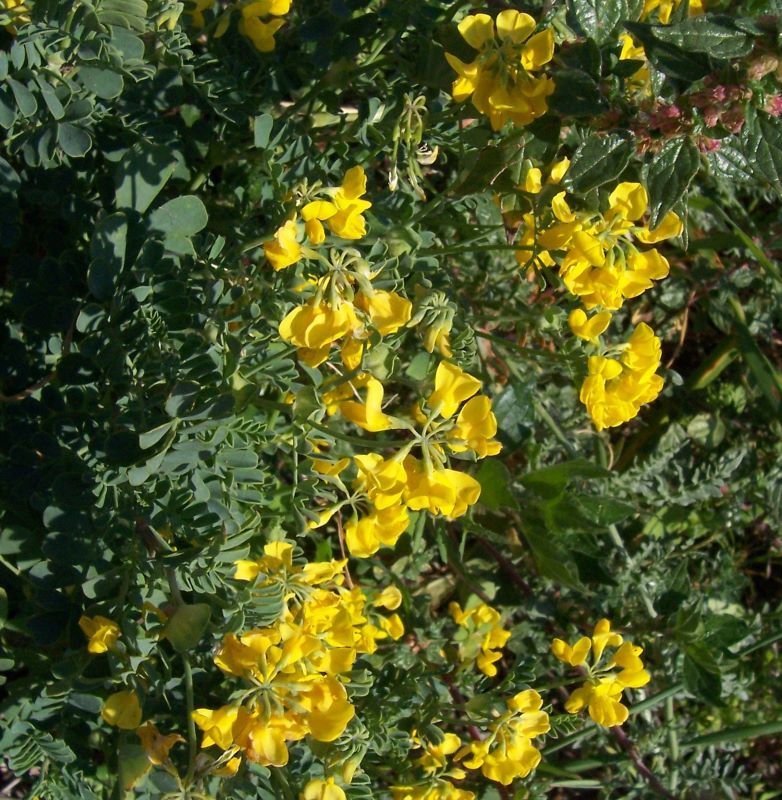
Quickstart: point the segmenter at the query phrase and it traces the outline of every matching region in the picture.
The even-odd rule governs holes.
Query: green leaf
[[[764,737],[776,736],[782,732],[782,719],[771,722],[726,729],[703,735],[681,742],[681,747],[703,747],[733,743]]]
[[[554,541],[548,532],[539,532],[524,524],[522,528],[522,533],[532,552],[534,560],[541,575],[563,585],[575,588],[580,585],[578,578],[571,566],[567,555]]]
[[[89,267],[87,279],[89,289],[98,300],[108,300],[116,290],[117,279],[124,266],[126,253],[128,229],[127,220],[123,213],[119,212],[98,219],[91,243],[92,260]]]
[[[175,425],[175,420],[171,420],[156,427],[146,432],[139,435],[139,447],[144,450],[151,448],[167,435]]]
[[[37,110],[37,102],[35,96],[25,85],[14,79],[9,77],[6,82],[12,91],[19,111],[24,117],[29,117],[35,114]]]
[[[4,626],[5,622],[8,616],[8,599],[6,591],[4,588],[0,587],[0,631]]]
[[[118,209],[131,208],[141,213],[145,212],[171,177],[178,163],[170,148],[143,141],[127,152],[117,166],[115,174],[116,192],[116,204]]]
[[[737,29],[733,19],[726,15],[709,14],[691,17],[677,24],[654,27],[654,34],[658,40],[674,45],[685,51],[703,53],[717,59],[733,59],[743,57],[751,51],[753,44],[752,37]]]
[[[650,227],[655,228],[663,218],[681,199],[698,171],[700,164],[700,156],[697,148],[687,136],[680,136],[669,140],[651,162],[647,176],[651,214]]]
[[[749,120],[742,138],[742,150],[753,170],[760,179],[768,181],[778,193],[782,194],[782,120],[772,116],[762,111],[758,111],[753,121]]]
[[[204,634],[209,623],[211,612],[209,604],[180,605],[167,622],[163,631],[163,637],[168,639],[174,649],[181,653],[188,652],[197,646]]]
[[[575,459],[531,472],[521,478],[522,485],[544,497],[556,497],[573,478],[604,478],[610,475],[607,470],[592,462],[585,459]]]
[[[494,458],[483,461],[475,476],[481,486],[480,502],[486,507],[495,511],[503,507],[518,508],[518,503],[511,490],[510,486],[512,478],[508,468],[499,460]]]
[[[600,44],[603,44],[615,38],[615,30],[621,20],[628,17],[627,0],[568,0],[568,17],[576,31]]]
[[[144,749],[136,736],[123,733],[120,737],[117,762],[120,785],[128,793],[138,781],[151,770],[152,765]]]
[[[574,498],[585,516],[600,527],[607,527],[622,521],[633,515],[637,511],[632,505],[613,498],[579,494]]]
[[[683,678],[686,689],[697,698],[713,705],[721,705],[722,684],[719,667],[708,649],[701,645],[693,644],[686,647],[683,668]]]
[[[57,135],[58,143],[64,152],[69,156],[73,158],[83,157],[88,152],[92,145],[92,139],[89,133],[84,129],[69,122],[60,122],[57,126]]]
[[[101,98],[107,100],[116,98],[121,94],[124,86],[122,75],[107,68],[83,66],[79,68],[78,77],[86,89]]]
[[[151,214],[149,224],[152,229],[174,237],[190,237],[203,229],[208,221],[208,214],[202,201],[194,195],[184,195],[169,201]]]
[[[653,26],[648,24],[627,22],[624,26],[643,44],[648,60],[661,72],[668,77],[689,83],[699,80],[712,71],[712,64],[706,53],[688,52],[676,45],[658,38],[657,34],[663,26]]]
[[[601,94],[599,86],[591,76],[582,70],[578,69],[563,69],[556,72],[555,90],[548,100],[549,108],[567,117],[593,117],[607,108],[607,104]]]
[[[268,146],[273,126],[273,119],[270,114],[266,113],[255,117],[253,121],[254,145],[257,148],[264,149]]]
[[[578,193],[585,193],[601,185],[612,181],[619,177],[629,162],[634,150],[633,135],[626,131],[617,131],[606,135],[593,135],[578,147],[574,154],[564,180],[567,187],[572,191]]]

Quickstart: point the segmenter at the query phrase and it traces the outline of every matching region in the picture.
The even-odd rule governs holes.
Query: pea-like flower
[[[550,78],[533,74],[552,59],[554,50],[553,31],[547,28],[535,34],[536,22],[530,15],[509,9],[498,13],[496,23],[489,15],[481,13],[465,17],[459,24],[459,31],[466,42],[479,53],[472,63],[466,63],[451,54],[445,54],[448,62],[458,75],[452,86],[452,98],[459,103],[471,97],[476,109],[488,118],[494,130],[499,130],[508,120],[522,127],[547,112],[547,97],[554,91],[554,83]]]
[[[593,721],[602,726],[609,727],[623,724],[628,719],[629,711],[621,701],[623,692],[627,688],[639,688],[649,683],[650,677],[641,660],[642,648],[624,640],[621,635],[611,629],[611,623],[606,619],[601,619],[595,625],[592,637],[582,637],[573,646],[560,639],[553,639],[552,652],[560,660],[585,672],[587,679],[581,686],[573,691],[565,704],[566,711],[574,714],[586,708]],[[616,649],[606,663],[602,663],[606,648]]]

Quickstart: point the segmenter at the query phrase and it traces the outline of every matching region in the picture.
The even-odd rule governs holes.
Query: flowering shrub
[[[0,794],[44,799],[113,797],[452,800],[599,796],[770,798],[779,782],[780,503],[782,394],[778,244],[782,141],[778,8],[756,1],[577,0],[521,3],[244,0],[10,0],[0,3],[0,85],[2,249],[0,588]]]

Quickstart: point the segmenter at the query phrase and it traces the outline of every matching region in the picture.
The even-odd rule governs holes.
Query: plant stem
[[[187,776],[186,780],[188,784],[191,782],[195,772],[195,766],[197,751],[197,744],[195,722],[193,718],[194,708],[194,696],[192,672],[191,666],[186,653],[182,653],[182,658],[184,670],[186,704],[187,708],[187,731],[189,752]]]

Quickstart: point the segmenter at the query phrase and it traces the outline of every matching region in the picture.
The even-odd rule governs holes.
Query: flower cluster
[[[450,602],[449,611],[454,621],[463,629],[455,638],[458,644],[462,663],[474,663],[481,672],[491,678],[497,674],[497,669],[494,665],[501,657],[501,651],[510,637],[510,632],[502,627],[500,614],[497,610],[484,603],[470,603],[464,611],[457,602]]]
[[[649,683],[650,677],[641,660],[642,648],[624,640],[622,636],[611,629],[611,623],[606,619],[601,619],[595,625],[592,637],[582,637],[573,646],[558,638],[552,642],[552,652],[560,660],[583,671],[587,678],[581,687],[572,692],[565,705],[567,712],[574,714],[586,707],[591,718],[601,726],[610,727],[623,724],[629,716],[628,708],[621,703],[623,691],[628,688],[639,688]],[[616,649],[606,664],[601,664],[606,648]],[[587,660],[591,652],[591,663]]]
[[[581,387],[580,397],[598,430],[619,425],[637,416],[641,406],[656,399],[662,389],[664,382],[662,377],[656,373],[661,361],[661,342],[646,323],[639,323],[627,343],[619,348],[620,354],[618,359],[600,355],[591,356],[588,360],[588,375]]]
[[[446,733],[438,744],[422,741],[415,733],[412,738],[414,746],[423,750],[422,755],[413,761],[413,765],[419,769],[422,775],[421,780],[415,784],[395,786],[391,787],[394,800],[473,800],[475,796],[473,792],[459,788],[453,784],[452,780],[461,780],[467,776],[464,769],[448,764],[448,758],[458,751],[462,744],[461,739],[455,733]]]
[[[257,0],[245,4],[231,3],[218,18],[214,27],[214,37],[221,38],[229,27],[233,13],[238,10],[240,16],[237,28],[239,32],[248,39],[259,52],[266,53],[273,51],[276,45],[274,36],[285,23],[282,17],[290,12],[291,0]],[[215,5],[215,0],[191,0],[189,11],[194,28],[201,29],[207,25],[204,12],[212,9]]]
[[[300,359],[310,366],[317,366],[328,358],[332,346],[341,340],[341,358],[347,369],[356,370],[360,364],[372,330],[383,336],[395,333],[411,319],[412,307],[410,301],[395,292],[376,289],[371,282],[378,275],[355,248],[317,248],[326,241],[326,227],[333,236],[346,240],[359,240],[366,234],[366,222],[363,215],[372,205],[366,198],[366,175],[359,165],[348,170],[340,187],[326,188],[317,186],[303,193],[299,223],[297,214],[282,225],[264,246],[265,257],[276,271],[283,270],[304,260],[307,270],[296,292],[309,296],[305,303],[291,310],[279,324],[281,338],[297,347]]]
[[[465,17],[458,25],[459,32],[468,44],[479,53],[473,62],[465,63],[452,54],[445,54],[449,63],[459,76],[453,83],[452,94],[454,101],[461,102],[471,97],[474,107],[488,118],[494,130],[500,130],[507,121],[519,126],[527,125],[547,112],[547,98],[554,90],[554,83],[548,76],[533,74],[552,59],[554,51],[553,31],[548,28],[535,33],[536,22],[530,15],[509,9],[499,13],[495,21],[489,15],[481,13]]]
[[[506,708],[490,725],[486,737],[463,747],[456,756],[469,769],[480,769],[485,777],[506,786],[515,779],[525,777],[536,768],[541,759],[541,754],[531,740],[550,731],[549,716],[542,708],[543,700],[537,691],[529,689],[518,693],[507,701]]]
[[[603,345],[600,338],[610,324],[613,312],[620,308],[625,300],[639,296],[669,274],[669,261],[654,247],[641,247],[637,245],[652,245],[681,234],[683,225],[675,212],[669,211],[654,229],[641,222],[648,210],[648,196],[644,186],[635,182],[622,182],[608,196],[608,208],[601,212],[572,210],[563,191],[551,199],[552,221],[547,225],[534,218],[528,221],[520,242],[526,246],[530,243],[539,262],[546,266],[557,265],[565,287],[582,302],[583,308],[573,309],[568,320],[571,330],[598,352],[588,360],[588,375],[579,395],[599,431],[623,423],[637,416],[641,406],[654,400],[662,389],[663,379],[655,374],[660,362],[660,341],[646,324],[639,324],[627,344],[611,347]],[[516,252],[519,263],[526,266],[530,260],[528,248]]]
[[[412,436],[411,440],[388,459],[376,452],[331,462],[316,459],[313,467],[319,475],[348,495],[347,499],[320,513],[316,526],[324,524],[345,505],[354,510],[345,528],[346,542],[352,555],[365,558],[384,546],[393,546],[408,526],[408,511],[426,511],[451,518],[462,516],[480,497],[480,484],[467,473],[448,467],[448,454],[471,455],[478,459],[497,454],[502,446],[494,439],[498,425],[488,397],[477,393],[481,382],[450,362],[441,362],[436,370],[434,388],[422,405],[416,406],[411,417],[390,416],[382,408],[384,388],[375,377],[364,375],[352,384],[345,384],[346,392],[363,390],[365,397],[362,401],[341,399],[345,394],[325,398],[347,419],[366,431],[407,430]],[[343,481],[340,474],[351,465],[355,469],[353,481]],[[420,458],[413,454],[414,448],[420,449]]]
[[[646,20],[656,15],[658,21],[663,24],[668,24],[674,11],[681,5],[682,0],[644,0],[644,4],[641,15],[641,20]],[[688,12],[689,16],[695,16],[705,13],[705,4],[704,0],[689,0],[688,7]]]
[[[341,735],[355,713],[342,678],[352,667],[358,654],[375,652],[378,640],[400,637],[405,630],[397,614],[388,619],[379,615],[375,626],[365,595],[359,588],[345,588],[343,574],[345,561],[296,563],[291,543],[276,542],[266,545],[263,556],[255,561],[237,561],[235,579],[252,582],[254,591],[278,584],[284,593],[284,612],[271,626],[225,635],[213,661],[224,673],[242,679],[246,687],[231,704],[216,709],[200,708],[193,713],[194,722],[203,731],[202,748],[215,745],[224,751],[212,767],[237,770],[241,754],[263,766],[282,766],[289,760],[288,745],[309,735],[318,742],[332,742]],[[376,598],[374,606],[399,606],[398,592],[389,591]]]

